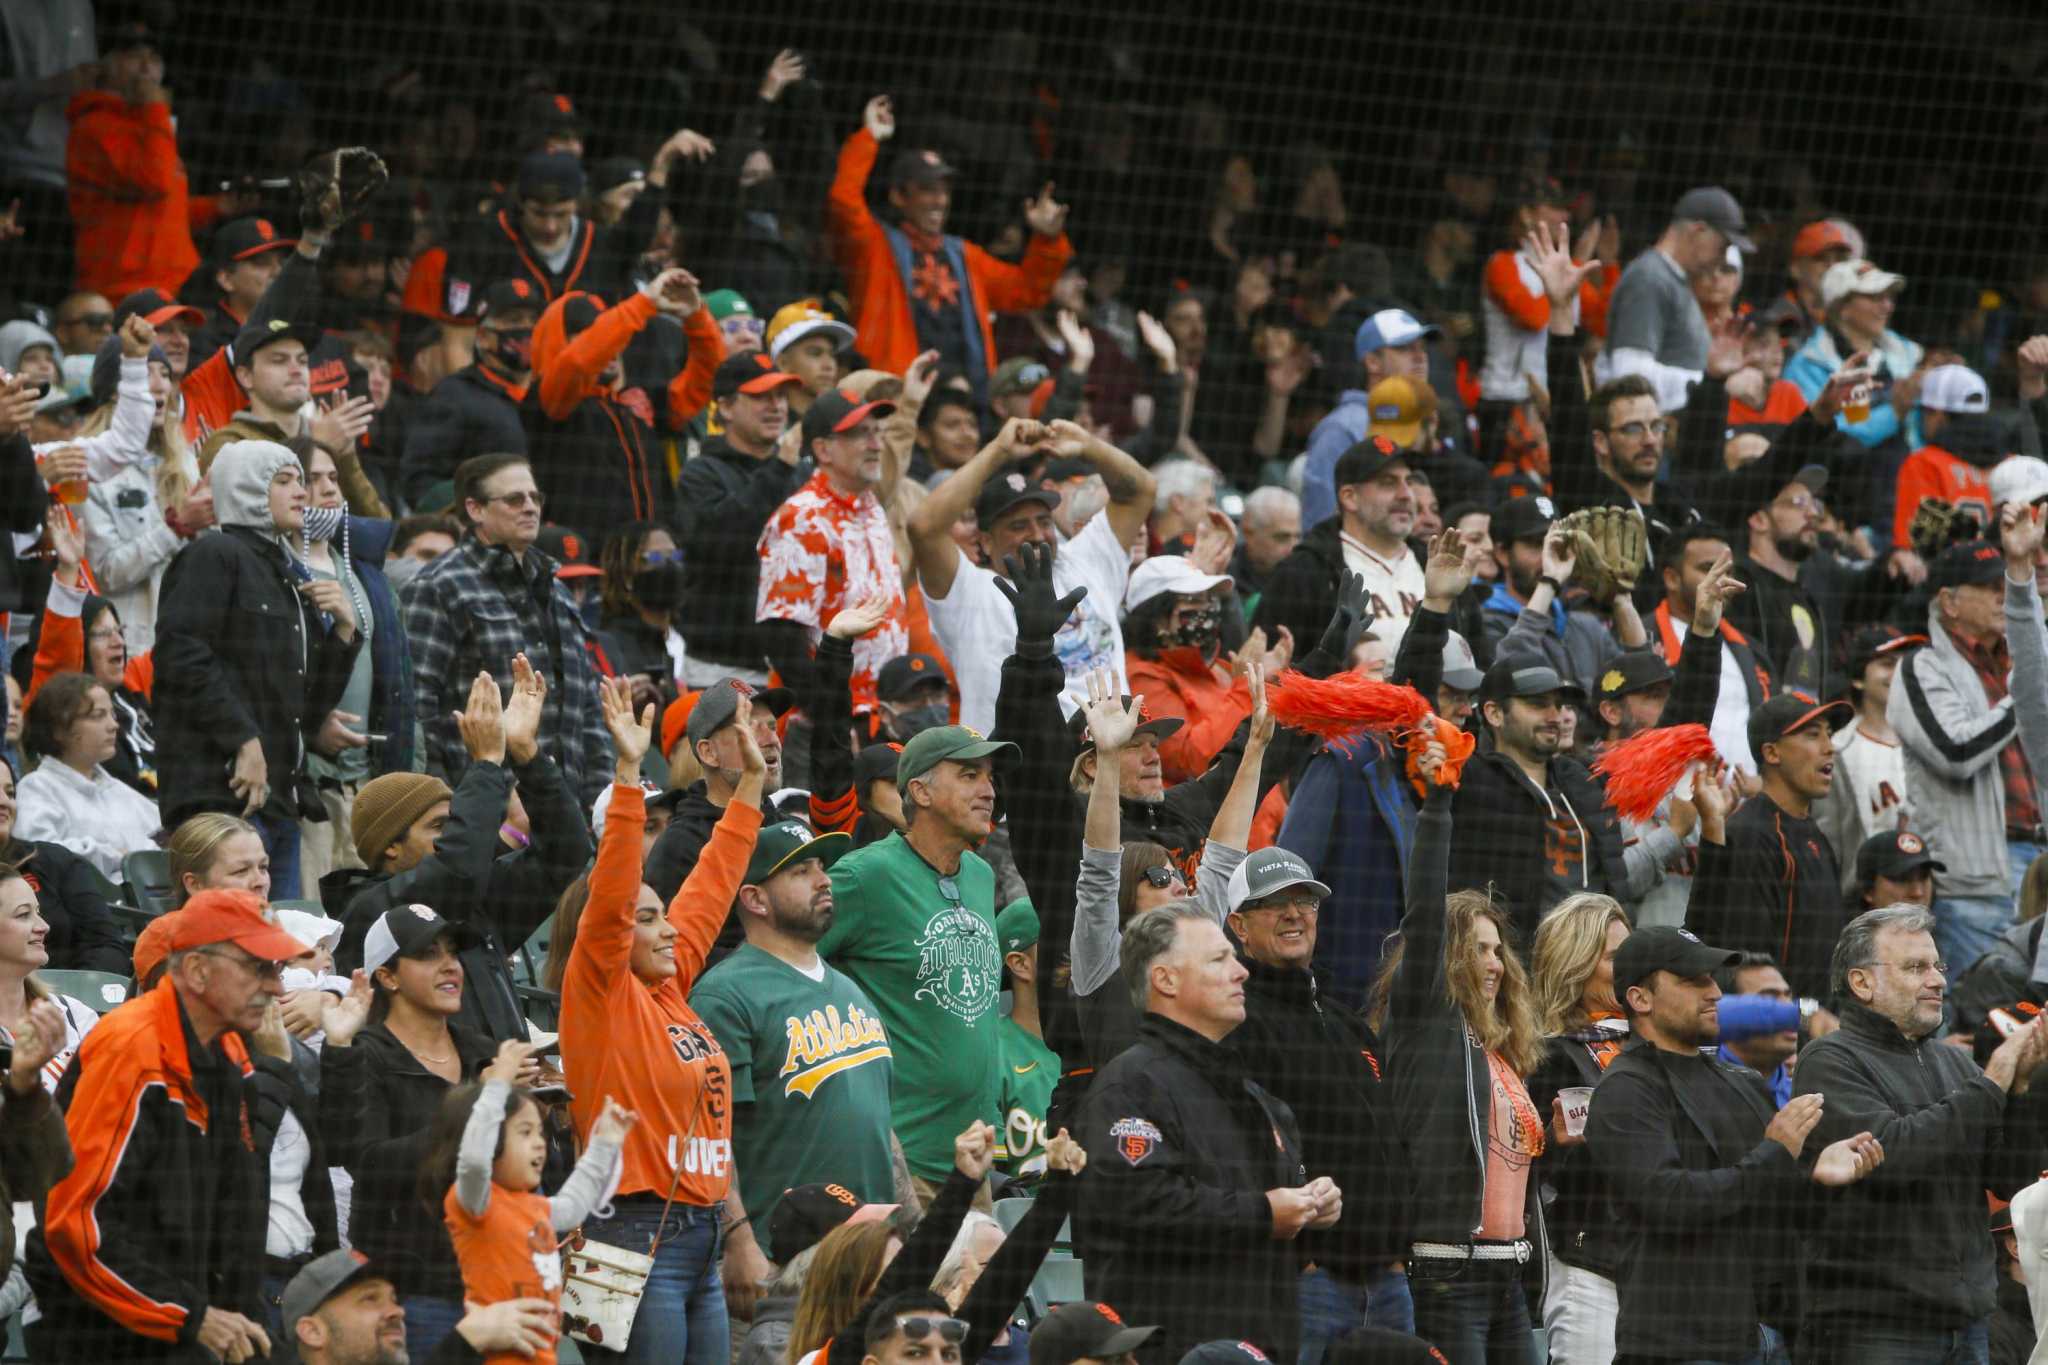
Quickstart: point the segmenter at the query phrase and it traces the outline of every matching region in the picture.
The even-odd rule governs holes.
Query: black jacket
[[[2034,962],[2048,917],[2037,917],[2008,928],[1951,986],[1950,997],[1954,1011],[1954,1033],[1974,1039],[1974,1054],[1981,1067],[2004,1035],[1992,1019],[1993,1011],[2003,1011],[2008,1020],[2021,1024],[2030,1016],[2021,1003],[2038,1008],[2048,1003],[2048,982],[2034,981]]]
[[[635,388],[622,393],[592,392],[559,421],[537,408],[530,414],[529,449],[535,480],[548,493],[548,521],[578,530],[594,542],[633,521],[651,521],[667,526],[674,512],[665,456],[653,423],[653,402],[666,402],[666,395]]]
[[[1335,608],[1338,586],[1344,569],[1340,513],[1310,528],[1291,552],[1272,570],[1251,625],[1265,630],[1268,640],[1277,639],[1279,627],[1291,629],[1298,650],[1307,648],[1321,636]]]
[[[1393,1113],[1400,1115],[1409,1183],[1409,1228],[1412,1239],[1462,1246],[1471,1243],[1480,1224],[1485,1184],[1485,1152],[1492,1115],[1492,1083],[1489,1059],[1447,993],[1444,957],[1447,885],[1451,845],[1450,789],[1433,787],[1418,819],[1405,887],[1407,910],[1400,926],[1404,949],[1388,997],[1387,1036]],[[1543,1235],[1539,1183],[1532,1175],[1527,1188],[1526,1237],[1540,1246]]]
[[[424,497],[435,484],[450,481],[460,462],[474,455],[492,453],[526,454],[529,446],[524,416],[531,406],[527,389],[512,390],[476,363],[447,375],[422,399],[415,402],[406,425],[404,443],[399,459],[399,488],[408,505],[418,511],[425,507]]]
[[[1607,1069],[1597,1088],[1587,1123],[1587,1153],[1610,1191],[1623,1228],[1616,1344],[1621,1355],[1741,1361],[1756,1352],[1764,1292],[1787,1274],[1788,1229],[1808,1205],[1811,1187],[1788,1149],[1763,1135],[1775,1112],[1769,1089],[1755,1073],[1704,1053],[1680,1056],[1634,1040]],[[1817,1150],[1817,1133],[1807,1138],[1807,1151]],[[1979,1213],[1978,1235],[1988,1248]]]
[[[642,194],[618,225],[606,228],[581,215],[575,222],[566,261],[559,270],[552,268],[532,250],[517,227],[517,210],[510,206],[477,214],[454,230],[445,254],[443,308],[450,317],[461,317],[484,291],[500,280],[525,278],[539,294],[539,309],[575,289],[591,292],[606,298],[621,298],[630,289],[634,255],[649,239],[666,195],[657,192]]]
[[[1744,552],[1735,556],[1736,573],[1748,589],[1727,604],[1727,617],[1766,662],[1781,685],[1820,696],[1829,694],[1830,632],[1819,605],[1800,584],[1754,564]]]
[[[49,506],[48,489],[37,471],[32,447],[25,435],[18,433],[0,440],[0,612],[28,611],[38,615],[51,575],[43,561],[17,558],[11,533],[28,534],[42,526]],[[5,699],[0,697],[0,719],[4,719]]]
[[[37,895],[38,911],[49,926],[45,943],[51,970],[96,970],[123,977],[133,974],[132,955],[122,941],[121,931],[98,888],[99,882],[90,864],[71,851],[55,843],[9,840],[0,850],[0,859],[17,865]]]
[[[1552,830],[1572,831],[1578,840],[1584,890],[1623,896],[1627,882],[1619,820],[1590,774],[1573,759],[1559,757],[1549,760],[1550,780],[1561,799],[1553,813],[1552,803],[1508,757],[1484,741],[1465,767],[1456,798],[1449,887],[1453,890],[1490,887],[1509,904],[1524,951],[1532,941],[1539,915],[1550,907],[1545,900],[1545,857]]]
[[[676,503],[679,539],[688,549],[683,568],[682,630],[694,658],[760,669],[766,656],[766,645],[756,622],[759,563],[757,545],[761,532],[778,507],[805,482],[805,470],[771,455],[759,460],[733,449],[723,437],[712,438],[681,470]]]
[[[249,1116],[257,1153],[267,1165],[286,1113],[295,1115],[312,1150],[300,1184],[300,1200],[313,1230],[313,1252],[316,1256],[339,1247],[336,1205],[316,1102],[301,1083],[294,1064],[251,1049],[251,1059],[255,1069],[249,1084]],[[295,1049],[305,1048],[294,1040]]]
[[[1611,1202],[1605,1177],[1594,1168],[1585,1146],[1561,1147],[1551,1142],[1539,1162],[1537,1172],[1544,1185],[1552,1250],[1559,1260],[1612,1279],[1617,1275],[1622,1259],[1621,1224]],[[1538,1115],[1549,1121],[1553,1101],[1564,1088],[1597,1086],[1603,1074],[1600,1053],[1612,1054],[1625,1034],[1615,1035],[1589,1027],[1548,1039],[1546,1057],[1526,1083]]]
[[[1996,1304],[1993,1259],[1985,1221],[1984,1191],[2006,1198],[2038,1177],[2045,1164],[2042,1099],[2037,1093],[2011,1099],[1960,1050],[1930,1037],[1911,1042],[1887,1019],[1852,999],[1837,1001],[1842,1028],[1800,1049],[1794,1094],[1822,1093],[1827,1101],[1820,1123],[1805,1141],[1808,1160],[1830,1143],[1869,1130],[1884,1147],[1885,1162],[1866,1179],[1832,1194],[1808,1242],[1810,1316],[1817,1320],[1845,1319],[1896,1324],[1920,1331],[1958,1329],[1990,1313]]]
[[[1229,1038],[1253,1080],[1293,1111],[1300,1125],[1305,1162],[1315,1174],[1330,1174],[1344,1194],[1344,1214],[1336,1228],[1302,1233],[1301,1255],[1355,1285],[1409,1253],[1403,1212],[1409,1179],[1381,1060],[1385,1050],[1363,1016],[1319,991],[1313,971],[1273,967],[1241,957],[1250,975],[1245,984],[1246,1021]]]
[[[726,809],[710,802],[703,779],[691,785],[673,810],[670,824],[657,839],[648,856],[643,879],[667,903],[673,899],[697,861],[714,828]],[[763,821],[791,818],[810,822],[808,803],[797,797],[763,812]]]
[[[1779,962],[1795,994],[1825,999],[1832,993],[1830,971],[1834,944],[1845,922],[1836,854],[1817,821],[1785,813],[1768,795],[1758,794],[1727,819],[1724,845],[1701,841],[1697,871],[1686,913],[1686,926],[1706,942],[1725,948],[1769,953]]]
[[[419,1199],[418,1174],[427,1153],[428,1132],[451,1084],[426,1069],[381,1021],[364,1026],[346,1048],[328,1042],[322,1049],[318,1112],[328,1160],[347,1169],[353,1178],[348,1236],[351,1245],[374,1259],[398,1266],[399,1292],[461,1301],[462,1282],[445,1221]],[[464,1080],[473,1079],[495,1054],[497,1043],[456,1023],[450,1027]]]
[[[325,819],[317,796],[302,779],[307,744],[339,702],[363,638],[358,633],[345,643],[322,625],[318,611],[296,591],[279,544],[242,527],[191,540],[172,560],[162,582],[155,647],[156,677],[154,696],[160,800],[166,829],[199,811],[242,811],[228,781],[241,743],[260,737],[271,792],[263,813],[275,819],[296,820],[303,814]]]
[[[585,870],[594,853],[582,812],[552,760],[541,753],[517,772],[519,793],[529,815],[532,841],[528,847],[505,852],[499,837],[513,781],[514,771],[494,763],[473,762],[463,775],[451,801],[449,819],[432,852],[413,869],[391,876],[351,868],[330,873],[321,883],[323,904],[344,924],[336,955],[337,970],[348,973],[361,965],[364,941],[371,925],[388,909],[417,902],[431,905],[444,919],[476,929],[483,941],[460,952],[466,979],[459,1022],[495,1042],[526,1037],[524,1018],[507,963],[509,955],[548,918],[562,890]]]
[[[1274,1360],[1293,1360],[1300,1336],[1295,1288],[1301,1259],[1299,1247],[1275,1239],[1266,1190],[1307,1184],[1294,1115],[1250,1078],[1235,1050],[1154,1013],[1145,1016],[1138,1043],[1102,1069],[1083,1107],[1079,1133],[1089,1156],[1074,1224],[1090,1299],[1115,1305],[1125,1321],[1161,1326],[1139,1353],[1141,1361],[1174,1362],[1197,1343],[1215,1339],[1250,1340]]]

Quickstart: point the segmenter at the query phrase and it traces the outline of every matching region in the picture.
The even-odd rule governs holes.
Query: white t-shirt
[[[1083,690],[1087,673],[1105,667],[1113,672],[1119,692],[1127,689],[1119,612],[1130,573],[1129,552],[1117,539],[1106,514],[1097,514],[1075,537],[1060,544],[1053,565],[1054,592],[1062,596],[1079,586],[1088,592],[1053,640],[1070,686]],[[961,558],[948,594],[939,599],[926,590],[929,618],[940,643],[954,667],[961,695],[960,722],[985,734],[992,730],[1002,663],[1015,651],[1016,618],[992,571]]]
[[[1391,659],[1425,593],[1424,569],[1413,551],[1404,546],[1399,559],[1388,560],[1348,534],[1339,533],[1346,569],[1364,577],[1368,604],[1375,616],[1371,628],[1374,637],[1385,641]],[[1298,655],[1314,645],[1314,641],[1295,641],[1295,648]]]
[[[1720,650],[1721,667],[1718,697],[1709,730],[1717,751],[1724,761],[1753,775],[1756,768],[1747,737],[1747,723],[1750,707],[1747,683],[1734,653],[1724,641]],[[1681,642],[1689,632],[1689,622],[1678,620],[1675,611],[1670,626]]]

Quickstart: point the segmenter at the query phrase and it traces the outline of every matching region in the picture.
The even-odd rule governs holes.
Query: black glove
[[[1347,666],[1353,649],[1374,620],[1374,615],[1368,605],[1363,576],[1345,570],[1341,575],[1337,593],[1337,603],[1331,619],[1317,645],[1317,650],[1337,660],[1341,668]]]
[[[298,174],[302,227],[331,233],[353,216],[389,179],[388,169],[378,155],[366,147],[346,147],[319,154]]]
[[[1055,600],[1052,569],[1055,549],[1049,544],[1027,543],[1019,547],[1016,554],[1003,559],[1008,578],[998,576],[994,582],[1013,607],[1017,622],[1017,653],[1029,658],[1041,659],[1051,656],[1053,635],[1066,622],[1086,592],[1086,587],[1077,588]]]

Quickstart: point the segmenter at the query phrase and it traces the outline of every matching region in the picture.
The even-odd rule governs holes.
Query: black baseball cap
[[[290,249],[296,245],[296,240],[282,236],[268,219],[257,216],[246,216],[232,220],[217,230],[214,239],[215,260],[222,263],[246,260],[269,252]]]
[[[906,149],[898,154],[891,163],[889,182],[892,187],[914,184],[937,184],[954,178],[956,171],[937,151],[928,148]]]
[[[1855,861],[1856,879],[1867,885],[1880,875],[1895,880],[1922,869],[1945,873],[1945,864],[1933,857],[1921,836],[1910,831],[1892,830],[1873,834],[1858,847]]]
[[[114,22],[103,22],[97,34],[97,50],[101,57],[139,48],[161,51],[161,45],[154,26],[145,18],[134,15]]]
[[[1615,700],[1651,687],[1672,682],[1674,674],[1662,656],[1651,650],[1629,650],[1617,657],[1601,675],[1597,683],[1595,697],[1597,701]]]
[[[1929,643],[1928,637],[1922,634],[1907,634],[1892,626],[1884,624],[1873,624],[1862,627],[1852,636],[1848,653],[1847,674],[1851,683],[1860,681],[1865,669],[1878,658]]]
[[[1847,701],[1819,702],[1809,694],[1790,689],[1773,697],[1753,710],[1748,721],[1747,736],[1752,752],[1761,763],[1761,749],[1764,744],[1774,742],[1802,729],[1817,720],[1826,720],[1834,712],[1853,713]]]
[[[395,958],[417,956],[444,934],[452,936],[458,950],[481,946],[483,937],[466,923],[446,921],[427,905],[415,903],[392,907],[371,923],[365,935],[362,947],[362,969],[372,973]]]
[[[1069,1365],[1082,1358],[1111,1359],[1134,1351],[1152,1338],[1159,1329],[1154,1326],[1132,1326],[1125,1323],[1112,1307],[1095,1301],[1080,1301],[1060,1305],[1047,1314],[1030,1332],[1029,1365]]]
[[[812,1183],[785,1190],[769,1214],[767,1252],[778,1264],[785,1265],[834,1230],[850,1221],[865,1222],[887,1217],[897,1211],[898,1205],[865,1203],[843,1186],[831,1183]]]
[[[113,325],[117,333],[129,317],[139,314],[155,327],[174,319],[181,320],[193,326],[204,325],[205,314],[197,308],[183,303],[161,288],[147,287],[133,292],[122,299],[115,309]]]
[[[562,135],[581,136],[585,129],[584,121],[578,113],[570,96],[561,92],[537,91],[525,97],[521,111],[521,123],[528,131],[545,136]]]
[[[792,819],[761,826],[743,880],[744,885],[758,885],[793,863],[816,857],[828,867],[851,848],[851,835],[840,832],[818,834],[802,821]]]
[[[887,400],[870,402],[852,389],[838,388],[827,392],[814,400],[804,415],[802,430],[806,447],[814,439],[847,432],[869,417],[884,417],[896,411],[896,404]]]
[[[229,358],[232,365],[248,364],[262,348],[283,340],[298,340],[310,354],[324,337],[319,327],[298,325],[284,318],[273,318],[266,322],[251,322],[244,325],[236,334],[230,348]]]
[[[1648,926],[1635,929],[1616,950],[1613,961],[1613,986],[1617,997],[1623,996],[1629,987],[1640,983],[1660,969],[1681,978],[1689,978],[1707,974],[1739,961],[1739,952],[1706,945],[1688,930],[1667,926]]]
[[[596,195],[627,184],[644,184],[646,180],[646,169],[638,159],[626,156],[614,156],[595,161],[590,171],[590,189]]]
[[[875,688],[878,699],[892,702],[904,698],[917,688],[936,683],[943,688],[946,684],[946,677],[937,660],[928,654],[912,653],[889,659],[876,674]]]
[[[1141,719],[1133,735],[1150,734],[1162,740],[1178,731],[1186,723],[1182,717],[1147,717],[1141,705]],[[1094,741],[1089,733],[1086,709],[1078,706],[1067,721],[1068,729],[1080,753],[1094,749]],[[1119,699],[1126,708],[1134,701],[1131,694],[1123,694]]]
[[[765,708],[779,718],[795,704],[794,693],[788,689],[776,687],[757,689],[740,678],[727,677],[704,689],[688,717],[686,732],[691,745],[710,736],[734,718],[740,697],[748,697],[754,706]]]
[[[1550,666],[1538,663],[1520,663],[1510,660],[1498,660],[1486,673],[1479,690],[1481,699],[1498,701],[1510,698],[1524,698],[1558,693],[1573,701],[1585,701],[1584,689],[1576,683],[1563,678]]]
[[[1034,502],[1051,510],[1057,509],[1061,500],[1060,495],[1031,480],[1021,469],[1013,468],[992,474],[977,493],[974,506],[977,526],[986,531],[1012,508],[1022,503]]]
[[[1519,541],[1540,541],[1545,538],[1556,516],[1555,506],[1549,496],[1539,495],[1509,498],[1492,511],[1489,527],[1490,536],[1496,545],[1509,545]]]
[[[778,369],[764,351],[748,351],[727,356],[718,366],[713,376],[713,396],[721,398],[740,393],[759,395],[802,382],[798,376]]]
[[[892,742],[874,742],[863,748],[854,760],[854,787],[857,798],[864,795],[871,784],[878,780],[896,781],[903,745]]]
[[[477,295],[471,309],[471,316],[480,322],[491,316],[507,312],[524,310],[537,314],[544,308],[544,301],[530,280],[523,278],[500,279],[489,285]]]
[[[2006,576],[2003,552],[1999,546],[1987,540],[1974,540],[1950,546],[1938,556],[1929,574],[1929,586],[1936,590],[1970,585],[1987,586],[2002,584]]]
[[[558,201],[578,198],[585,189],[586,177],[580,160],[566,152],[531,152],[519,164],[515,191],[519,198],[547,201]]]
[[[1341,488],[1373,479],[1389,465],[1410,463],[1410,454],[1382,435],[1371,435],[1348,448],[1338,457],[1333,474],[1333,486]]]
[[[588,539],[572,529],[549,524],[540,530],[535,543],[541,551],[559,562],[554,577],[564,580],[582,577],[597,577],[602,575],[602,570],[594,561]]]

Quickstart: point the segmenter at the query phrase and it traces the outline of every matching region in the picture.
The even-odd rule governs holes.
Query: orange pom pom
[[[1446,757],[1433,776],[1435,785],[1456,788],[1460,785],[1463,766],[1475,750],[1476,742],[1473,735],[1432,714],[1423,725],[1409,732],[1404,741],[1406,751],[1405,770],[1418,797],[1427,800],[1428,781],[1419,770],[1418,763],[1432,741],[1443,745]]]
[[[1639,821],[1649,820],[1664,797],[1674,788],[1690,765],[1714,758],[1715,750],[1707,728],[1697,723],[1651,729],[1607,749],[1591,768],[1594,773],[1606,779],[1608,803],[1624,818]]]
[[[1291,668],[1270,683],[1267,704],[1278,724],[1339,742],[1367,732],[1383,734],[1413,729],[1431,713],[1431,704],[1412,687],[1390,684],[1356,672],[1347,672],[1323,679],[1313,679]]]

